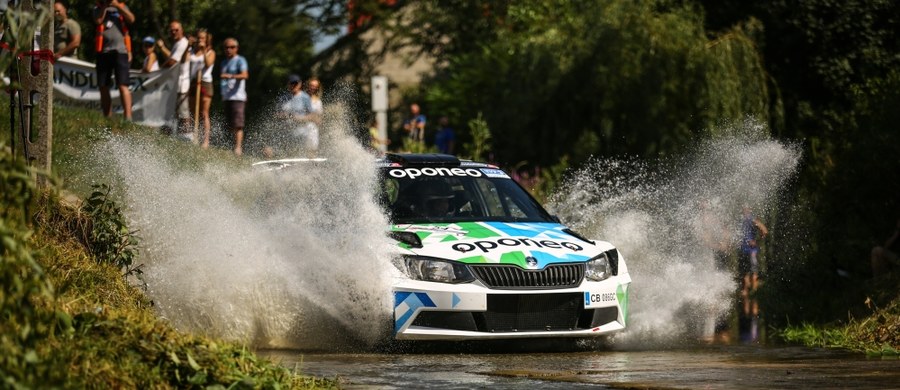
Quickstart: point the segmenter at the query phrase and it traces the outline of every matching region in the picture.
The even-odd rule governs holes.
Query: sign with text
[[[154,72],[143,73],[137,70],[131,70],[129,88],[132,93],[133,121],[148,126],[160,127],[166,125],[173,126],[175,122],[175,107],[179,72],[178,66]],[[54,65],[54,101],[58,104],[91,107],[100,110],[100,94],[97,82],[95,64],[62,56]],[[122,108],[118,88],[113,85],[110,89],[113,112],[122,113]]]

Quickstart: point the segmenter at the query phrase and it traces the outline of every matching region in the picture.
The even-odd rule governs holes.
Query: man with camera
[[[97,25],[97,31],[95,41],[95,49],[97,53],[97,75],[101,98],[101,106],[105,116],[112,117],[110,89],[113,73],[120,95],[124,117],[128,120],[132,120],[132,97],[129,88],[130,81],[129,72],[131,57],[131,44],[127,25],[135,23],[135,16],[124,3],[118,0],[103,0],[93,11],[94,20]]]

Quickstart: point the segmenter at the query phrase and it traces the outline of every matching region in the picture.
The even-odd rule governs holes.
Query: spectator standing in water
[[[190,66],[188,62],[188,51],[190,44],[188,38],[184,36],[184,31],[181,23],[177,21],[172,21],[169,25],[169,31],[173,44],[171,51],[162,39],[158,40],[157,43],[165,59],[160,65],[161,68],[171,68],[175,66],[179,66],[178,90],[176,100],[176,111],[177,125],[176,134],[186,136],[190,128],[190,111],[188,95],[190,87]]]
[[[63,1],[55,1],[54,6],[55,26],[54,43],[55,47],[54,58],[58,60],[61,56],[77,57],[77,49],[80,47],[82,34],[80,25],[74,20],[68,17],[67,12],[68,5]]]
[[[195,110],[199,107],[199,112],[194,112],[194,120],[201,120],[203,124],[203,131],[200,144],[203,149],[208,149],[211,129],[210,114],[210,108],[213,96],[213,69],[215,62],[216,54],[212,47],[212,35],[205,29],[199,29],[195,35],[196,39],[192,48],[189,59],[191,80],[189,93],[191,110]],[[199,105],[197,100],[199,95]]]
[[[143,39],[142,43],[142,47],[145,57],[143,62],[141,71],[144,73],[154,72],[159,70],[159,65],[155,51],[156,41],[153,37],[148,36]]]
[[[238,156],[242,155],[242,146],[244,134],[244,113],[247,100],[246,81],[249,77],[248,63],[243,56],[238,55],[239,44],[235,38],[228,38],[224,41],[226,58],[220,65],[221,73],[220,72],[221,93],[225,108],[226,127],[234,134],[234,153]]]
[[[132,117],[132,96],[129,87],[130,81],[129,70],[131,58],[131,43],[127,25],[135,23],[135,16],[124,3],[117,0],[103,0],[93,9],[93,16],[97,29],[95,48],[97,52],[97,62],[96,66],[97,80],[101,98],[101,110],[106,117],[112,117],[112,108],[110,88],[114,74],[118,89],[125,119],[130,121]]]
[[[759,248],[758,241],[768,235],[768,230],[764,224],[752,214],[750,207],[745,205],[742,209],[741,234],[740,248],[738,266],[743,281],[742,294],[746,294],[750,291],[755,291],[758,286],[759,263],[758,258]],[[759,236],[756,235],[758,230]]]

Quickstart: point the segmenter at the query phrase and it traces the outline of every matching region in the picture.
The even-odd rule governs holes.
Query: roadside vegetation
[[[840,348],[863,353],[869,356],[878,357],[900,357],[900,300],[892,300],[887,308],[876,308],[868,301],[873,310],[871,315],[858,319],[851,318],[843,325],[827,325],[823,326],[810,323],[806,323],[799,326],[789,326],[779,334],[786,341],[816,347]]]
[[[201,336],[182,333],[156,314],[152,302],[142,291],[140,278],[139,233],[131,230],[106,185],[86,186],[73,194],[57,177],[25,166],[20,158],[13,158],[7,142],[8,131],[0,139],[0,262],[0,282],[4,287],[0,300],[0,374],[4,388],[64,387],[83,388],[327,388],[338,386],[336,381],[304,376],[257,356],[245,346]],[[154,130],[109,122],[96,113],[80,110],[57,109],[54,120],[57,158],[64,158],[89,142],[96,133],[110,132],[160,138],[160,142],[174,142],[152,134]],[[34,178],[40,175],[48,178],[47,188],[37,188]],[[57,165],[63,172],[82,168],[75,165]],[[90,129],[87,123],[107,125],[101,129]]]

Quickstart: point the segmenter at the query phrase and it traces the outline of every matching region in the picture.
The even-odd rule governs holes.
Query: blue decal
[[[455,293],[452,293],[452,308],[455,308],[461,300],[459,296]]]
[[[588,307],[590,304],[590,292],[585,292],[584,295],[584,299],[585,307]]]
[[[432,299],[425,292],[401,292],[395,292],[395,333],[399,331],[412,317],[421,307],[436,307]],[[401,315],[398,311],[403,304],[406,304],[406,309]]]
[[[550,264],[585,261],[591,259],[587,256],[572,253],[563,255],[562,257],[558,257],[546,252],[531,250],[531,256],[538,260],[538,264],[536,269],[542,269]]]
[[[555,230],[562,226],[554,223],[539,223],[517,224],[494,222],[487,222],[485,224],[511,237],[521,237],[534,238],[543,234],[546,238],[566,239],[571,237]]]

